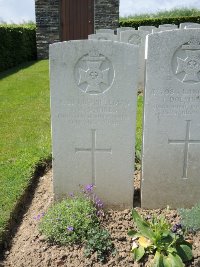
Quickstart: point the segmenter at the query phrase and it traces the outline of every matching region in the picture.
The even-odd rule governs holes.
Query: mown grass
[[[11,213],[16,205],[21,196],[31,180],[31,176],[37,163],[41,160],[49,158],[51,153],[50,126],[49,85],[48,60],[22,65],[0,74],[0,151],[0,242],[2,237]],[[136,151],[141,151],[142,133],[142,104],[143,100],[142,96],[138,96],[137,134],[136,135]]]
[[[0,241],[3,232],[10,217],[11,212],[30,181],[34,168],[39,161],[50,157],[51,152],[50,129],[49,87],[48,70],[48,61],[41,61],[36,63],[22,65],[0,74],[0,161]]]
[[[124,17],[119,18],[121,19],[137,19],[154,18],[163,18],[176,17],[193,16],[200,16],[200,9],[194,8],[173,8],[175,9],[160,11],[153,13],[146,13],[131,15]]]

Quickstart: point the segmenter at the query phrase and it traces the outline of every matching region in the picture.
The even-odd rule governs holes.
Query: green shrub
[[[36,29],[35,25],[27,25],[29,26],[24,25],[20,26],[14,25],[0,25],[0,52],[1,50],[0,57],[0,71],[3,71],[7,69],[18,65],[21,63],[28,61],[35,60],[36,58]]]
[[[187,229],[185,230],[192,231],[199,231],[200,229],[200,203],[196,205],[193,208],[189,209],[185,209],[183,208],[178,210],[179,213],[181,217],[181,221],[182,225]]]
[[[107,257],[110,253],[114,254],[115,250],[108,231],[99,227],[91,229],[90,229],[88,233],[88,240],[86,244],[85,253],[86,257],[95,252],[97,252],[97,259],[102,262],[106,262],[105,261]]]
[[[188,17],[195,16],[195,17],[200,15],[200,10],[196,8],[174,8],[170,10],[161,10],[157,12],[153,13],[144,13],[140,14],[130,15],[126,17],[120,19],[136,19],[153,18],[159,18],[163,17],[167,18],[172,17],[183,17],[187,16]]]
[[[126,19],[121,19],[120,22],[120,26],[123,27],[132,27],[138,29],[139,26],[146,25],[151,25],[157,27],[162,24],[174,24],[178,25],[181,23],[186,22],[190,21],[188,22],[200,23],[200,16],[195,16],[188,17],[190,16],[186,16],[182,17],[170,17],[152,18]]]
[[[85,198],[82,196],[78,196],[74,197],[61,201],[63,202],[58,203],[51,207],[41,220],[39,227],[40,232],[45,235],[50,242],[57,243],[63,245],[76,243],[80,243],[84,242],[87,238],[87,234],[90,229],[98,223],[98,219],[95,213],[95,208],[90,200]]]
[[[92,253],[97,252],[97,260],[104,262],[109,254],[114,251],[114,247],[111,241],[109,232],[101,227],[100,222],[100,218],[104,215],[102,207],[103,203],[96,195],[93,190],[95,186],[91,185],[87,185],[83,187],[80,194],[76,195],[72,193],[70,197],[63,201],[54,205],[48,210],[46,214],[40,214],[34,219],[41,220],[39,224],[39,231],[46,237],[48,241],[62,245],[81,244],[85,244],[85,256],[87,257],[91,255]]]

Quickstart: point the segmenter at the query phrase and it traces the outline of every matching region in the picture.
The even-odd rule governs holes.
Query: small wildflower
[[[69,193],[70,197],[74,197],[74,193],[72,192]]]
[[[37,221],[41,219],[44,215],[44,213],[40,214],[38,214],[38,215],[33,217],[35,221],[36,219]]]
[[[136,249],[138,246],[136,242],[134,241],[132,245],[132,250]]]
[[[173,233],[180,232],[181,229],[182,231],[182,225],[180,224],[175,224],[172,228],[171,230]]]
[[[87,192],[91,192],[93,190],[94,186],[93,184],[89,184],[85,186],[86,193]]]
[[[71,232],[75,229],[71,226],[68,226],[67,229],[70,233]]]

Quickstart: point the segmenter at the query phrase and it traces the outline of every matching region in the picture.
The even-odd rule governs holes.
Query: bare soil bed
[[[40,178],[39,183],[36,189],[30,206],[25,214],[24,214],[22,222],[12,240],[11,248],[5,252],[5,256],[4,260],[0,262],[0,267],[45,267],[50,266],[55,267],[59,266],[74,267],[88,267],[92,266],[97,267],[104,266],[123,267],[134,266],[132,267],[148,266],[148,263],[134,263],[130,251],[132,243],[131,238],[127,236],[127,231],[133,227],[133,223],[130,210],[117,211],[109,210],[106,215],[103,223],[106,229],[108,229],[110,233],[117,252],[115,256],[110,256],[105,264],[102,264],[98,262],[95,254],[89,258],[85,258],[84,253],[84,248],[80,246],[76,246],[64,247],[56,245],[51,245],[46,242],[44,237],[39,234],[37,224],[38,226],[38,221],[34,219],[34,217],[46,211],[53,201],[52,182],[52,173],[50,170],[46,175]],[[194,260],[185,266],[200,267],[200,234],[198,233],[192,237],[193,241],[193,248]],[[174,210],[169,211],[163,210],[143,210],[137,206],[137,210],[144,216],[148,215],[155,211],[158,214],[163,213],[172,222],[176,223],[179,219],[176,211]],[[136,172],[135,175],[135,180],[136,194],[139,192],[139,186],[140,174]],[[137,200],[135,202],[137,205]]]

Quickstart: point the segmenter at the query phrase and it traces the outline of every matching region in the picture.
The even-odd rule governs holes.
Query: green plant
[[[172,225],[167,222],[165,218],[161,216],[157,217],[153,216],[149,221],[145,220],[138,214],[136,210],[133,210],[132,215],[138,229],[138,231],[131,230],[128,234],[133,237],[133,242],[132,251],[134,260],[138,261],[142,260],[145,255],[154,255],[153,262],[152,260],[151,266],[164,267],[179,267],[184,266],[184,262],[191,260],[193,256],[192,253],[192,247],[190,243],[185,240],[182,231],[177,232],[172,230]]]
[[[110,235],[108,231],[99,227],[95,227],[97,228],[90,229],[88,233],[88,239],[86,245],[85,252],[85,256],[87,257],[92,253],[97,252],[97,259],[102,262],[105,262],[106,259],[109,254],[115,252],[113,244],[111,240]]]
[[[199,15],[197,16],[193,16],[187,17],[189,16],[170,17],[149,18],[133,19],[121,19],[120,22],[120,27],[132,27],[138,29],[139,26],[144,25],[152,25],[156,27],[157,27],[162,24],[174,24],[178,25],[181,23],[190,21],[189,22],[199,23],[200,21],[200,17]]]
[[[163,10],[153,13],[144,13],[140,14],[130,15],[129,16],[120,18],[121,19],[134,19],[151,18],[168,18],[172,17],[195,16],[199,16],[200,14],[200,10],[196,8],[173,8],[175,9],[167,10]]]
[[[0,57],[0,72],[12,67],[19,65],[20,63],[36,59],[36,27],[34,24],[20,25],[12,25],[0,24],[0,52],[1,50]]]
[[[42,218],[39,224],[39,228],[40,232],[46,236],[49,241],[63,245],[76,243],[80,243],[84,242],[87,238],[88,232],[90,229],[98,224],[98,219],[95,212],[96,210],[94,206],[90,200],[81,195],[79,196],[74,196],[52,206]]]
[[[199,231],[200,229],[200,202],[190,209],[185,209],[183,208],[178,210],[179,213],[181,217],[181,221],[182,225],[186,228],[187,231]]]

